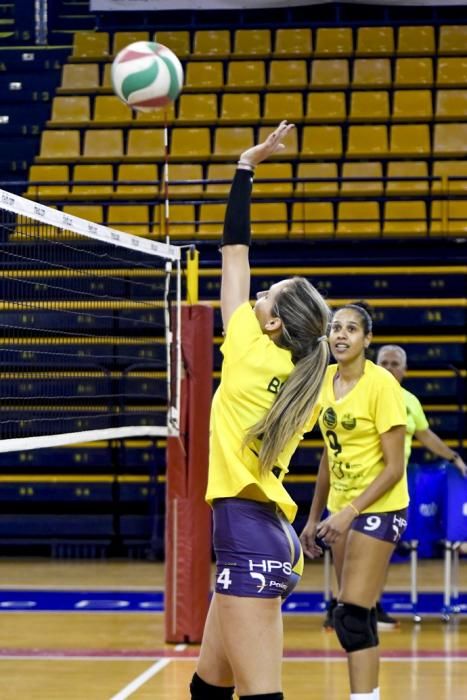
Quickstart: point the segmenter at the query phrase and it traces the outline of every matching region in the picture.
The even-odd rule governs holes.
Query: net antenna
[[[177,366],[175,383],[172,387],[168,386],[168,395],[171,395],[172,389],[175,393],[174,403],[169,406],[168,421],[168,427],[173,428],[178,435],[180,418],[182,349],[181,344],[181,304],[177,303],[175,312],[177,333],[175,340],[175,359]],[[164,109],[164,126],[163,130],[164,146],[163,179],[164,205],[164,233],[166,245],[170,247],[170,209],[169,186],[169,162],[170,152],[169,148],[168,115],[167,109]],[[171,371],[172,361],[173,336],[170,330],[171,326],[171,310],[168,303],[165,308],[166,318],[166,329],[170,336],[167,340],[167,383],[172,383],[173,372]],[[169,299],[170,285],[173,267],[173,261],[168,259],[166,263],[166,285],[164,298]],[[177,298],[181,300],[181,271],[179,258],[177,262]]]
[[[0,189],[0,245],[2,264],[0,271],[0,393],[0,452],[142,436],[165,436],[178,434],[181,370],[180,314],[181,300],[181,250],[171,244],[122,232],[49,207]],[[170,312],[175,303],[176,313]]]

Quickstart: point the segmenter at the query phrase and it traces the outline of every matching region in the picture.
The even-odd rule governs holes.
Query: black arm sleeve
[[[250,218],[250,204],[253,178],[251,170],[241,169],[237,169],[232,184],[229,196],[225,218],[221,246],[228,245],[244,245],[249,246],[251,241]]]

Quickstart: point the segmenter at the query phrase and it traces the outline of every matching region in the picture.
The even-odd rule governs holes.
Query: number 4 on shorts
[[[225,567],[217,577],[217,583],[221,585],[222,585],[223,589],[225,590],[229,588],[232,583],[232,579],[230,577],[230,569]]]

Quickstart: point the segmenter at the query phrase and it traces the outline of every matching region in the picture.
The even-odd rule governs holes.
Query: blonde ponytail
[[[314,287],[304,278],[297,277],[278,295],[272,313],[282,319],[282,334],[276,343],[291,351],[294,368],[267,414],[248,431],[244,444],[249,444],[257,438],[261,441],[259,456],[262,474],[267,474],[274,466],[279,455],[295,434],[302,431],[310,417],[319,395],[324,376],[329,360],[329,347],[325,337],[329,321],[330,312],[324,300]]]

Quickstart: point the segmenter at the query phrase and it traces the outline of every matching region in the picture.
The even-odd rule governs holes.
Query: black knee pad
[[[244,696],[244,695],[240,696],[240,700],[284,700],[284,696],[282,692],[277,692],[279,693],[274,693],[260,694]]]
[[[195,671],[190,686],[191,696],[192,700],[232,700],[233,696],[234,687],[225,687],[215,686],[207,683],[199,677]]]
[[[377,640],[373,631],[371,621],[371,613],[370,609],[356,605],[343,602],[339,602],[334,612],[334,622],[335,630],[341,645],[348,652],[353,652],[377,646]]]
[[[377,624],[377,612],[376,607],[372,607],[370,611],[370,622],[372,631],[376,642],[375,646],[379,645],[379,640]]]

